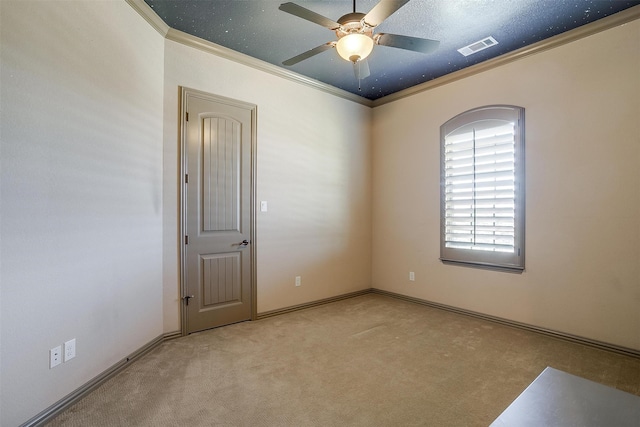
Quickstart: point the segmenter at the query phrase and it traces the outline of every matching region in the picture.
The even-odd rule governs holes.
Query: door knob
[[[239,244],[242,246],[247,246],[249,244],[249,240],[248,242],[246,239],[244,240]]]
[[[188,295],[182,298],[185,300],[185,303],[188,307],[189,303],[189,300],[192,298],[194,298],[194,295]]]

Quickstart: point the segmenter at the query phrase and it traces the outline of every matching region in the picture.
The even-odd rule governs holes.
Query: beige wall
[[[264,312],[371,287],[371,194],[370,109],[336,97],[164,39],[125,2],[60,2],[0,1],[2,94],[1,293],[1,426],[21,424],[161,334],[179,330],[178,247],[178,85],[258,104],[258,200],[268,200],[270,210],[257,216],[258,274],[258,312]],[[48,349],[76,337],[78,357],[53,369],[48,369]],[[302,276],[302,287],[293,286],[296,275]]]
[[[640,20],[417,95],[373,109],[373,287],[640,350],[640,180],[640,133],[637,126],[640,115]],[[491,104],[513,104],[526,108],[526,271],[521,275],[445,265],[439,261],[439,126],[450,118],[473,107]],[[416,282],[408,282],[408,271],[416,271]]]
[[[178,172],[179,154],[178,131],[178,86],[184,86],[252,103],[257,105],[257,199],[268,201],[268,212],[257,212],[257,273],[258,313],[291,306],[369,288],[371,283],[370,146],[369,128],[371,109],[360,105],[172,41],[167,41],[165,53],[164,196],[164,331],[171,332],[179,329],[178,230]],[[302,276],[302,286],[294,287],[294,276]]]
[[[0,214],[1,250],[1,388],[2,426],[17,426],[64,397],[162,333],[162,123],[164,39],[125,2],[42,2],[1,0],[0,5],[1,173]],[[76,337],[77,357],[53,369],[48,368],[49,349]]]
[[[258,200],[269,201],[269,212],[258,214],[258,312],[264,312],[367,288],[371,286],[639,349],[640,191],[640,147],[636,122],[640,114],[639,21],[374,110],[170,41],[166,41],[125,2],[41,2],[0,0],[0,233],[0,395],[0,425],[13,426],[26,421],[162,333],[179,330],[178,247],[178,85],[258,104]],[[479,105],[510,102],[527,108],[527,272],[517,275],[445,266],[438,262],[438,125],[460,112]],[[48,349],[76,337],[78,357],[49,371]],[[417,272],[417,282],[408,283],[408,270]],[[294,287],[295,275],[302,275],[302,287]]]

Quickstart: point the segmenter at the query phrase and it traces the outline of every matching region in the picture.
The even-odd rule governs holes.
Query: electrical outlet
[[[62,363],[62,346],[57,346],[57,347],[50,349],[50,369],[54,368]]]
[[[409,280],[411,281],[415,281],[415,273],[413,272],[409,272]]]
[[[301,276],[296,276],[295,279],[295,286],[297,287],[301,286]]]
[[[75,338],[73,339],[68,341],[64,343],[64,362],[66,362],[72,359],[76,356],[76,340]]]

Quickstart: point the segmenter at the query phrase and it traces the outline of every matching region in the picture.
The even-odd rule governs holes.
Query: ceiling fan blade
[[[354,71],[356,79],[361,80],[366,78],[370,76],[370,71],[368,63],[366,59],[364,59],[353,63]]]
[[[309,58],[330,49],[335,47],[335,42],[328,42],[328,43],[318,46],[314,48],[303,53],[293,57],[281,63],[286,66],[290,66]]]
[[[440,41],[400,35],[381,33],[374,37],[377,44],[392,47],[408,50],[424,53],[430,53],[436,50],[440,43]]]
[[[334,30],[341,26],[340,24],[332,20],[303,7],[291,2],[280,4],[279,9],[290,14],[317,24],[332,30]]]
[[[369,25],[374,27],[379,25],[387,18],[407,3],[410,0],[381,0],[370,12],[365,15],[364,20]]]

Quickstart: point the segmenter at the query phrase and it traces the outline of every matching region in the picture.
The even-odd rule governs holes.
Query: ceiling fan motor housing
[[[341,26],[335,30],[337,37],[341,38],[349,34],[360,33],[372,37],[373,31],[373,27],[369,26],[364,20],[365,14],[361,13],[351,13],[341,16],[337,21]]]

